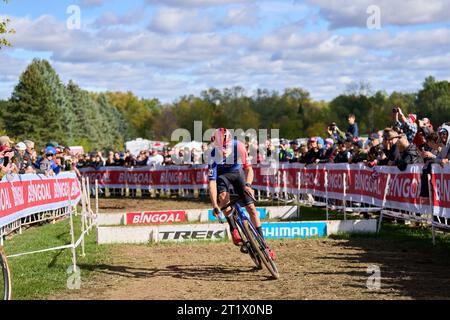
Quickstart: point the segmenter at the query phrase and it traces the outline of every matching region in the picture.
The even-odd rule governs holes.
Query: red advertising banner
[[[432,171],[431,182],[433,191],[433,214],[439,216],[443,217],[450,218],[450,169],[448,165],[443,167],[439,165],[433,165]]]
[[[3,226],[18,219],[32,214],[49,210],[55,210],[67,206],[70,193],[70,196],[72,205],[77,204],[81,197],[81,189],[80,184],[74,172],[70,172],[51,177],[46,177],[42,175],[15,175],[11,180],[5,179],[0,182],[0,226]]]
[[[162,212],[158,212],[126,213],[126,224],[129,225],[157,224],[166,224],[173,223],[186,222],[187,220],[186,211],[164,211]]]
[[[423,165],[410,165],[405,171],[401,171],[395,166],[387,166],[370,168],[362,164],[331,164],[305,165],[297,163],[293,164],[275,164],[269,165],[261,165],[253,166],[254,172],[254,178],[253,185],[255,189],[273,193],[311,194],[320,197],[357,202],[379,207],[413,211],[419,213],[432,213],[450,216],[450,168],[437,166],[433,166],[434,170],[432,176],[433,196],[434,202],[432,207],[427,201],[420,203],[421,178]],[[100,186],[115,188],[127,187],[131,188],[186,189],[204,189],[208,188],[207,165],[202,165],[187,166],[147,167],[130,169],[115,167],[105,167],[97,170],[93,169],[83,169],[82,173],[90,178],[91,184],[98,178]]]
[[[172,166],[150,167],[129,168],[115,167],[102,167],[98,169],[90,168],[82,169],[80,173],[89,178],[92,185],[97,179],[100,186],[114,188],[122,188],[127,187],[132,189],[141,188],[176,189],[180,188],[191,189],[207,188],[208,182],[207,169],[207,165],[195,165],[193,166]]]

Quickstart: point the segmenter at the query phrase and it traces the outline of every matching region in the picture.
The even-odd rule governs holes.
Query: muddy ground
[[[417,247],[410,243],[378,238],[359,238],[342,240],[326,239],[291,240],[271,241],[270,245],[278,254],[277,262],[281,277],[277,280],[272,280],[267,270],[255,270],[248,255],[241,254],[238,249],[228,242],[179,244],[137,245],[114,245],[107,263],[79,267],[93,269],[93,276],[82,283],[82,289],[58,294],[57,299],[237,299],[442,299],[450,299],[450,260],[447,253],[429,246]],[[100,205],[102,212],[120,211],[201,208],[208,207],[207,203],[163,200],[110,200],[102,199]],[[381,274],[381,288],[368,288],[368,268],[379,267]]]

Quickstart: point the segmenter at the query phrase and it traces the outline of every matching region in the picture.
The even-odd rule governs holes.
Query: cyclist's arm
[[[247,183],[251,185],[253,181],[254,177],[254,172],[252,166],[251,166],[244,168],[244,170],[246,179],[246,183]]]
[[[209,192],[211,203],[213,207],[214,208],[218,207],[217,198],[217,181],[216,183],[217,177],[217,164],[213,163],[208,166]]]
[[[246,184],[247,183],[252,184],[254,176],[254,174],[252,166],[249,158],[247,152],[243,143],[239,142],[238,145],[239,160],[240,160],[245,173]]]
[[[216,180],[210,180],[209,183],[209,193],[212,206],[214,208],[218,207],[217,198],[217,185]]]

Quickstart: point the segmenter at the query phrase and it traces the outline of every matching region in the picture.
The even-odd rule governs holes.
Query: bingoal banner
[[[380,166],[371,168],[363,164],[327,164],[307,165],[296,163],[277,163],[268,165],[260,164],[253,166],[254,172],[253,188],[272,193],[310,194],[317,197],[361,203],[382,208],[403,210],[423,214],[432,214],[450,217],[450,167],[433,166],[431,181],[433,199],[421,199],[420,196],[423,165],[410,165],[403,172],[394,166]],[[89,177],[92,185],[98,180],[100,187],[140,189],[208,189],[208,170],[207,165],[191,165],[189,166],[169,166],[128,168],[118,167],[86,168],[81,170],[82,174]]]
[[[69,194],[72,206],[76,205],[81,199],[81,186],[75,172],[65,172],[55,176],[47,177],[43,175],[33,175],[29,174],[19,175],[5,176],[0,183],[0,227],[4,226],[17,220],[36,213],[54,210],[67,207],[69,203]]]

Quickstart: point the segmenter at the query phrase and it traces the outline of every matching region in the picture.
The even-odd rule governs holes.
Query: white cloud
[[[207,7],[220,6],[229,4],[244,3],[248,3],[255,2],[255,0],[146,0],[146,3],[152,5],[161,5],[177,7]]]
[[[361,0],[357,1],[351,0],[332,1],[326,0],[307,0],[307,2],[319,7],[320,15],[329,22],[331,29],[346,27],[355,27],[366,28],[366,22],[370,15],[367,12],[367,8],[372,5],[376,5],[380,8],[381,20],[381,25],[409,25],[442,22],[450,22],[450,2],[446,0],[411,0],[407,1],[401,0]]]
[[[103,5],[105,0],[82,0],[81,3],[82,6],[87,7],[99,7]]]
[[[271,30],[254,34],[260,23],[255,19],[253,29],[239,28],[219,30],[228,17],[229,26],[242,25],[253,17],[259,18],[260,9],[250,4],[238,7],[231,6],[219,11],[222,15],[204,16],[211,8],[157,7],[150,29],[132,30],[119,26],[126,24],[128,14],[103,14],[97,21],[100,26],[116,26],[112,28],[93,28],[85,26],[80,30],[67,30],[65,22],[48,15],[33,19],[29,17],[12,17],[12,26],[17,32],[11,39],[15,47],[30,52],[41,52],[51,57],[51,61],[64,81],[75,80],[81,87],[92,90],[133,90],[140,96],[157,97],[167,103],[184,94],[197,94],[202,90],[212,87],[221,88],[238,85],[250,90],[257,87],[279,90],[289,87],[300,86],[310,91],[315,99],[329,99],[343,92],[350,81],[369,80],[375,89],[398,90],[402,91],[419,88],[424,78],[430,74],[440,79],[449,79],[450,59],[448,52],[450,45],[450,30],[444,28],[387,30],[359,34],[351,33],[338,35],[331,30],[313,30],[300,27],[296,23],[277,25]],[[28,62],[28,58],[0,58],[0,96],[6,97]]]
[[[192,9],[166,8],[160,8],[155,14],[150,24],[149,29],[159,32],[166,33],[187,32],[185,33],[204,32],[208,32],[214,30],[214,23],[211,18],[201,15],[198,10]]]
[[[94,26],[99,27],[105,27],[119,25],[131,25],[136,24],[143,20],[146,11],[142,8],[137,8],[123,15],[119,15],[114,12],[109,11],[104,13],[98,18],[94,21]]]

